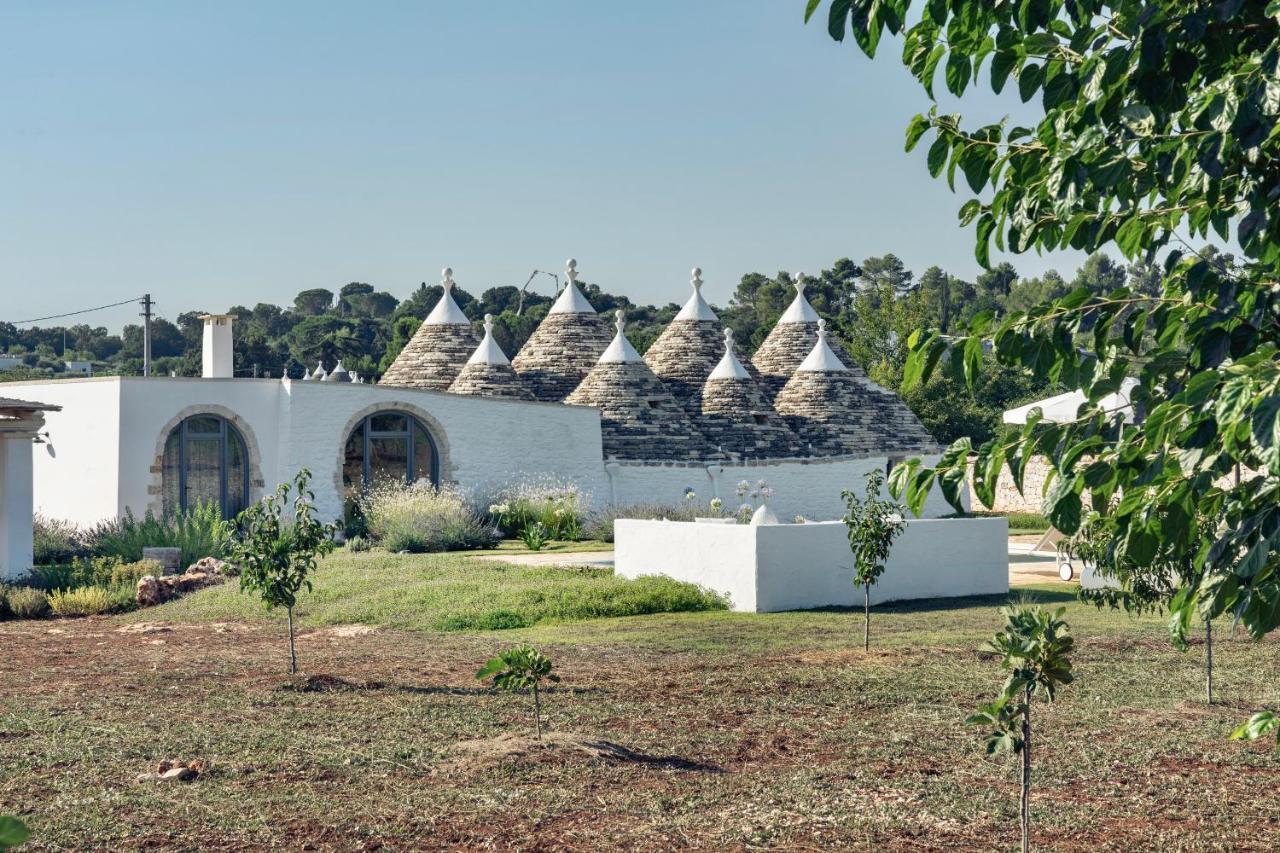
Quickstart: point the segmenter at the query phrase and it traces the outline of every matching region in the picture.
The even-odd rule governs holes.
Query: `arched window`
[[[426,428],[413,416],[403,412],[385,411],[369,415],[359,422],[348,437],[344,448],[343,481],[346,494],[350,497],[371,486],[386,482],[409,483],[422,480],[438,485],[438,454],[435,444]]]
[[[162,468],[162,495],[165,512],[187,510],[205,502],[212,502],[219,507],[224,518],[233,518],[247,505],[249,492],[249,462],[244,439],[233,425],[221,416],[207,414],[188,417],[173,429],[166,440]]]

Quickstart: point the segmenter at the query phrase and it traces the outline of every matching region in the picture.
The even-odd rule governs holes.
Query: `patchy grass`
[[[315,591],[301,595],[295,614],[302,624],[319,625],[358,623],[397,628],[448,631],[512,629],[553,622],[669,612],[725,609],[725,600],[694,585],[660,577],[644,577],[633,580],[614,577],[610,569],[517,566],[458,554],[404,555],[381,552],[342,552],[323,560],[313,578]],[[136,620],[217,621],[283,619],[283,610],[267,613],[257,598],[240,593],[237,583],[229,583],[135,615]]]
[[[996,598],[886,606],[874,610],[871,653],[857,649],[861,615],[842,611],[756,615],[721,612],[660,614],[476,634],[321,626],[341,613],[324,585],[338,582],[331,560],[317,579],[323,600],[309,600],[298,647],[305,676],[289,679],[283,627],[252,610],[252,622],[207,622],[234,597],[215,589],[143,615],[0,624],[0,813],[19,813],[33,829],[36,848],[311,848],[742,849],[757,847],[956,850],[1010,849],[1016,844],[1017,790],[1014,763],[983,754],[980,732],[960,721],[994,694],[1004,675],[974,650],[999,624]],[[1268,745],[1227,741],[1232,726],[1258,706],[1280,704],[1280,642],[1225,639],[1214,648],[1222,705],[1201,703],[1202,645],[1183,655],[1169,647],[1160,619],[1134,619],[1068,601],[1068,617],[1077,638],[1076,681],[1052,708],[1038,709],[1033,832],[1043,850],[1276,850],[1280,825],[1270,792],[1280,768]],[[528,640],[548,651],[565,681],[543,695],[557,749],[529,748],[529,699],[481,690],[473,672],[500,645]],[[374,558],[349,564],[388,582],[387,598],[425,596],[431,573],[455,577],[461,569],[424,556],[389,564]],[[207,761],[198,781],[178,788],[132,781],[163,759]],[[404,616],[405,610],[366,600],[351,612]],[[1068,600],[1069,589],[1056,585],[1031,590],[1042,599]],[[485,595],[509,595],[484,566]],[[533,580],[512,568],[513,588]],[[563,576],[540,568],[551,586]]]

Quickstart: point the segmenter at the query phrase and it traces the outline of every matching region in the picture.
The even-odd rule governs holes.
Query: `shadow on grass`
[[[1067,590],[1033,586],[1024,586],[1003,595],[994,595],[920,599],[885,602],[871,606],[873,611],[902,613],[948,611],[968,609],[1001,607],[1016,602],[1025,602],[1044,604],[1078,602],[1077,594]],[[833,606],[793,612],[830,613],[862,613],[862,606]]]

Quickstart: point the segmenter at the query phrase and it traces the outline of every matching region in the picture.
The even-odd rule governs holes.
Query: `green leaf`
[[[1058,477],[1053,483],[1043,505],[1043,513],[1052,526],[1066,535],[1074,534],[1079,527],[1082,514],[1082,504],[1080,496],[1076,490],[1076,480],[1072,478]]]
[[[972,74],[972,62],[966,54],[953,50],[948,55],[945,73],[945,78],[948,90],[957,96],[962,96]]]
[[[1131,104],[1122,108],[1119,112],[1120,121],[1130,132],[1139,137],[1151,136],[1154,132],[1155,120],[1151,109],[1143,104]]]
[[[940,173],[946,162],[947,156],[950,150],[949,140],[939,131],[938,137],[931,146],[927,154],[927,165],[930,175],[936,178]]]
[[[968,389],[972,394],[977,379],[981,372],[984,352],[982,339],[977,336],[971,336],[965,341],[963,365],[965,382]]]
[[[1250,549],[1234,570],[1235,575],[1242,578],[1250,578],[1257,574],[1266,564],[1271,551],[1271,542],[1266,538],[1260,538]]]
[[[975,249],[975,258],[984,269],[990,268],[990,237],[996,226],[996,221],[990,212],[983,214],[979,219],[977,225],[977,241]]]
[[[0,817],[0,851],[22,845],[29,839],[30,834],[28,829],[22,821],[14,817],[5,815]]]
[[[804,19],[805,23],[807,24],[815,11],[821,4],[822,0],[808,0],[805,12]]]
[[[920,76],[921,81],[930,99],[934,99],[933,82],[936,76],[936,70],[939,63],[946,52],[945,46],[937,43],[930,52]]]
[[[829,10],[828,25],[828,31],[831,37],[838,42],[842,41],[848,28],[848,21],[852,0],[832,0],[832,4]]]
[[[1270,711],[1262,711],[1255,714],[1243,724],[1232,732],[1231,739],[1236,740],[1255,740],[1275,732],[1277,736],[1277,752],[1280,752],[1280,716]]]
[[[1030,63],[1023,66],[1018,76],[1018,82],[1019,96],[1024,103],[1029,101],[1040,87],[1043,80],[1043,67],[1035,63]]]
[[[913,118],[907,129],[906,138],[905,151],[910,152],[915,148],[920,138],[923,134],[931,125],[930,121],[925,115],[917,114]]]

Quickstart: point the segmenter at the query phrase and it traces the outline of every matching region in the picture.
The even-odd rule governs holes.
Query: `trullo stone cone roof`
[[[937,452],[939,446],[899,398],[851,371],[828,344],[825,321],[818,321],[818,341],[774,399],[775,409],[785,418],[806,448],[818,455],[841,455],[848,454],[874,456]]]
[[[669,387],[679,403],[695,418],[701,414],[701,394],[707,377],[719,361],[723,352],[723,328],[718,318],[701,294],[702,278],[700,268],[693,268],[692,275],[693,294],[680,311],[644,355],[644,359],[654,373]]]
[[[591,370],[611,340],[608,326],[577,288],[577,261],[571,258],[566,265],[566,286],[546,316],[512,361],[513,368],[525,381],[538,400],[562,402],[582,381]]]
[[[454,284],[450,267],[442,271],[442,297],[380,380],[380,384],[443,391],[447,390],[466,364],[478,343],[470,322],[450,294]]]
[[[623,312],[618,310],[616,335],[583,381],[564,401],[569,404],[594,406],[600,410],[603,448],[606,458],[633,460],[663,460],[680,461],[706,458],[714,455],[708,443],[662,381],[658,379],[626,338]]]
[[[494,322],[491,314],[486,314],[484,320],[484,337],[448,390],[452,393],[459,394],[530,400],[534,399],[533,394],[519,375],[515,373],[508,358],[494,339],[492,333]]]
[[[761,377],[767,394],[771,399],[780,391],[797,367],[812,351],[817,341],[819,316],[804,295],[804,273],[795,273],[796,296],[752,357],[751,361]],[[863,373],[847,356],[838,354],[842,363],[859,376]]]
[[[800,442],[785,421],[771,406],[758,382],[735,355],[732,330],[724,329],[724,354],[708,376],[699,396],[701,408],[698,423],[711,444],[731,456],[750,458],[802,456]]]

